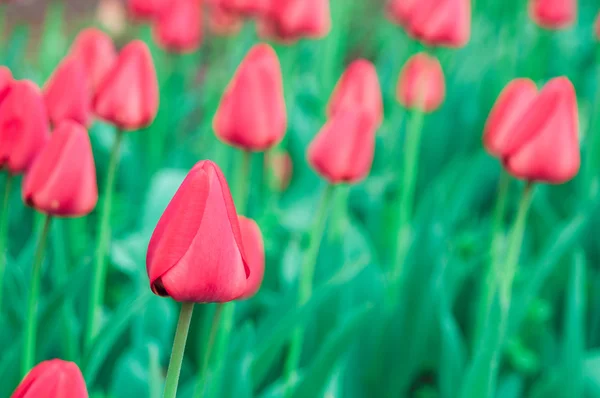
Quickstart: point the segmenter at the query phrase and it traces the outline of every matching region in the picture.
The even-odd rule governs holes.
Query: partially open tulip
[[[27,170],[41,149],[46,143],[49,137],[48,119],[42,95],[39,89],[32,81],[16,81],[11,84],[11,88],[8,94],[0,105],[0,168],[7,168],[13,174],[23,173]]]
[[[88,394],[85,382],[82,374],[76,363],[55,359],[40,363],[31,370],[10,397],[13,398],[88,398]]]
[[[271,4],[280,0],[213,0],[212,3],[218,3],[218,5],[228,12],[239,15],[246,16],[250,16],[267,15],[270,11]]]
[[[77,36],[70,50],[71,55],[78,58],[83,62],[89,87],[93,94],[104,79],[116,60],[117,54],[113,41],[106,33],[94,28],[88,28],[81,31]]]
[[[0,105],[8,94],[10,90],[13,80],[12,74],[10,70],[6,67],[0,65]]]
[[[399,102],[405,107],[415,109],[419,109],[425,112],[432,112],[438,109],[445,97],[445,81],[443,72],[439,62],[436,58],[423,53],[418,53],[410,58],[401,71],[397,88],[397,97]]]
[[[238,299],[248,299],[255,295],[258,291],[263,281],[265,268],[265,253],[263,237],[259,227],[256,222],[243,216],[239,216],[239,224],[241,232],[242,241],[247,260],[248,266],[250,270],[250,274],[247,280],[245,292]]]
[[[165,49],[172,52],[183,53],[193,52],[200,46],[202,39],[202,21],[201,6],[199,0],[173,0],[171,4],[160,14],[155,23],[154,28],[154,36],[158,44]]]
[[[267,44],[258,44],[251,49],[239,66],[232,80],[225,91],[214,119],[213,124],[216,135],[225,142],[231,145],[252,151],[263,151],[277,144],[285,134],[287,126],[286,108],[284,99],[282,75],[278,58],[273,49]]]
[[[217,165],[210,161],[200,161],[191,170],[162,215],[150,240],[146,261],[148,274],[152,291],[159,296],[171,296],[175,301],[190,302],[227,302],[237,299],[246,292],[250,269],[244,253],[238,218],[226,180]]]
[[[359,107],[365,110],[372,118],[375,124],[378,125],[383,121],[383,103],[381,90],[375,66],[369,61],[362,59],[351,62],[337,84],[330,99],[327,110],[328,118],[341,109],[346,108],[354,108]]]
[[[152,123],[158,111],[159,99],[157,76],[152,58],[149,49],[143,41],[135,40],[126,46],[120,53],[116,62],[99,87],[93,101],[93,107],[96,115],[123,130],[136,130],[146,127]]]
[[[293,163],[290,155],[286,152],[277,152],[275,153],[269,153],[267,157],[265,158],[266,162],[265,166],[270,168],[276,183],[276,187],[281,191],[285,191],[288,187],[291,181],[293,172]]]
[[[516,136],[516,132],[527,134],[532,133],[518,128],[518,125],[526,114],[530,106],[536,98],[538,91],[534,82],[529,79],[515,79],[506,86],[499,96],[489,116],[484,129],[484,146],[489,153],[501,159],[503,159],[516,148],[520,147],[530,136]]]
[[[60,63],[44,87],[44,98],[50,121],[55,125],[65,120],[72,120],[87,126],[91,118],[91,95],[88,83],[85,66],[82,59],[72,56],[68,56]]]
[[[558,29],[565,28],[573,24],[576,20],[577,8],[577,0],[530,0],[529,5],[529,10],[530,16],[534,22],[543,27],[549,29]]]
[[[80,217],[88,214],[95,208],[98,198],[95,164],[88,132],[82,125],[72,121],[63,121],[52,134],[50,140],[33,163],[25,178],[23,188],[23,201],[40,212],[52,215],[66,217]]]
[[[376,126],[367,112],[361,109],[353,109],[343,108],[332,116],[313,140],[308,149],[308,162],[318,173],[331,183],[356,183],[363,179],[369,174],[372,164],[374,155]]]
[[[301,38],[321,38],[326,36],[329,32],[331,28],[331,20],[329,0],[278,0],[273,2],[268,18],[269,18],[277,35],[286,40],[297,40]]]
[[[170,5],[171,0],[128,0],[128,8],[133,17],[140,19],[152,19],[158,16],[164,9]]]

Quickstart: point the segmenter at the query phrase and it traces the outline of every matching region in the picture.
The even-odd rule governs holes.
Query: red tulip
[[[185,53],[192,52],[198,49],[202,40],[202,22],[201,7],[198,0],[175,0],[158,17],[154,27],[154,35],[157,43],[166,50],[179,53]]]
[[[112,39],[106,33],[94,28],[88,28],[81,31],[77,36],[71,48],[70,53],[73,56],[81,59],[84,65],[89,86],[92,92],[95,92],[112,67],[117,57],[117,53]]]
[[[559,77],[549,81],[529,108],[526,114],[517,125],[513,134],[517,137],[531,137],[513,150],[506,156],[505,165],[508,171],[516,177],[531,181],[540,181],[555,184],[561,184],[570,180],[578,173],[580,166],[580,153],[578,133],[578,113],[575,89],[567,77]]]
[[[216,135],[222,140],[228,144],[252,151],[262,151],[271,147],[280,141],[286,132],[287,122],[286,110],[283,91],[283,84],[280,66],[277,56],[272,48],[266,44],[259,44],[252,48],[239,66],[233,78],[223,96],[214,119],[213,125]]]
[[[194,302],[227,302],[237,299],[246,292],[250,269],[244,253],[240,228],[235,208],[226,180],[217,165],[210,161],[201,161],[194,166],[178,190],[161,217],[149,243],[146,262],[151,288],[154,293],[161,296],[171,296],[175,301]]]
[[[522,119],[537,96],[537,89],[535,83],[529,79],[515,79],[506,86],[498,98],[488,118],[484,131],[484,146],[489,153],[501,159],[518,147],[522,146],[523,142],[530,138],[526,136],[519,137],[515,135],[516,130],[522,133],[531,133],[528,131],[524,131],[517,128]]]
[[[292,160],[290,156],[287,152],[277,152],[279,153],[269,154],[269,156],[265,158],[267,162],[266,167],[270,167],[277,183],[277,188],[281,191],[285,191],[288,187],[291,181],[292,176],[293,172],[293,165]]]
[[[152,19],[158,16],[162,10],[170,5],[170,0],[128,0],[128,8],[130,12],[135,18],[142,19]]]
[[[214,5],[208,8],[208,18],[209,28],[212,33],[216,35],[235,35],[241,30],[243,22],[239,16],[224,9],[220,6]]]
[[[11,398],[87,398],[88,394],[84,379],[81,372],[75,363],[55,359],[40,363],[32,369],[13,393]]]
[[[354,108],[358,107],[364,109],[372,118],[374,123],[378,126],[381,124],[383,117],[383,103],[380,85],[375,67],[370,61],[360,59],[353,62],[349,65],[337,84],[334,90],[328,105],[327,114],[330,117],[340,109],[345,108]]]
[[[8,94],[11,88],[12,82],[13,84],[13,79],[11,71],[6,67],[0,65],[0,105]]]
[[[25,173],[41,149],[47,142],[49,135],[48,119],[42,95],[38,87],[30,81],[16,81],[11,84],[11,90],[0,105],[0,168],[7,167],[12,174]]]
[[[529,13],[532,20],[539,25],[548,29],[558,29],[565,28],[573,24],[576,20],[577,8],[577,0],[530,0],[529,5]]]
[[[408,108],[420,109],[425,112],[434,112],[442,103],[445,96],[445,84],[444,75],[440,63],[436,58],[423,53],[419,53],[411,57],[404,66],[400,74],[397,89],[397,97],[399,102],[404,106]]]
[[[331,183],[356,183],[363,179],[369,174],[372,164],[374,155],[376,126],[373,122],[371,117],[365,110],[357,109],[342,108],[325,124],[308,148],[308,162],[317,172]]]
[[[311,38],[321,38],[326,36],[329,32],[331,28],[331,20],[329,0],[280,0],[273,2],[271,10],[268,17],[271,19],[274,29],[278,36],[286,40],[297,40],[304,37]]]
[[[219,6],[227,12],[239,15],[255,16],[260,15],[265,15],[269,13],[271,7],[271,3],[279,0],[217,0],[212,3],[218,3]]]
[[[58,66],[44,87],[44,98],[50,121],[55,125],[64,120],[72,120],[84,125],[88,125],[91,119],[90,94],[85,67],[82,60],[77,57],[67,56]]]
[[[93,101],[93,108],[99,117],[114,124],[123,130],[136,130],[146,127],[152,123],[157,114],[159,102],[158,85],[156,73],[151,55],[146,44],[136,39],[126,46],[121,52],[116,62],[99,87]]]
[[[23,200],[30,206],[41,212],[56,216],[71,217],[80,217],[88,214],[95,208],[98,198],[95,164],[88,132],[82,125],[72,121],[64,121],[54,130],[49,142],[39,154],[25,178],[23,188]]]
[[[243,216],[239,216],[239,223],[243,245],[250,271],[250,274],[247,280],[245,292],[238,299],[248,299],[255,295],[259,290],[264,278],[265,262],[265,252],[262,234],[259,227],[256,222]]]

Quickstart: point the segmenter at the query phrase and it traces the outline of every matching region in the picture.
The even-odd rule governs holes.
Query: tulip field
[[[439,398],[600,398],[600,3],[595,0],[189,0],[0,1],[0,398],[335,398],[392,397]]]

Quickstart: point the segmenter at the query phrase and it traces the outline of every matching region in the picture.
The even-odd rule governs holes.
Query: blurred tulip
[[[106,29],[112,36],[121,36],[124,32],[127,26],[127,13],[124,4],[119,0],[100,0],[96,12],[96,17],[102,28]]]
[[[11,86],[11,90],[0,105],[0,168],[7,167],[12,174],[22,173],[26,171],[47,141],[49,137],[48,119],[42,95],[39,89],[32,81],[14,81]]]
[[[199,48],[202,40],[202,16],[201,12],[202,8],[199,0],[173,0],[169,7],[165,8],[155,21],[154,30],[154,36],[157,43],[163,48],[171,52],[184,53],[193,52]]]
[[[532,20],[542,27],[549,29],[558,29],[565,28],[573,24],[576,20],[577,8],[577,0],[529,0],[529,13]]]
[[[529,108],[526,114],[517,125],[513,134],[517,137],[531,137],[507,155],[505,165],[508,171],[515,177],[531,181],[539,181],[554,184],[561,184],[570,180],[578,173],[580,166],[580,152],[578,132],[579,127],[577,101],[574,87],[567,77],[558,77],[549,81]]]
[[[499,96],[489,116],[484,129],[484,146],[489,153],[501,159],[516,148],[521,146],[523,142],[530,137],[524,136],[519,137],[515,135],[516,130],[522,133],[530,133],[527,131],[519,130],[517,127],[526,113],[529,107],[535,100],[538,92],[535,83],[529,79],[515,79],[506,86]]]
[[[397,97],[399,102],[407,108],[419,109],[425,112],[432,112],[438,109],[445,97],[445,84],[444,75],[440,63],[436,58],[423,53],[418,53],[410,58],[401,71],[397,88]]]
[[[374,155],[376,126],[373,122],[371,117],[365,110],[357,109],[342,108],[332,116],[313,140],[308,149],[308,162],[317,172],[332,184],[341,183],[355,183],[361,181],[369,174],[372,164]]]
[[[128,7],[129,11],[134,18],[141,19],[153,19],[159,15],[164,9],[170,6],[172,0],[128,0]]]
[[[329,0],[279,0],[273,2],[271,10],[267,18],[269,18],[276,34],[285,40],[297,40],[301,38],[323,38],[328,34],[331,28],[331,20]]]
[[[277,144],[285,134],[287,126],[286,108],[284,99],[282,75],[278,58],[273,49],[267,44],[259,44],[252,48],[241,63],[223,95],[213,122],[213,126],[216,134],[220,139],[229,144],[250,151],[263,151]]]
[[[375,125],[379,126],[383,119],[383,103],[380,85],[375,67],[371,62],[360,58],[349,65],[337,84],[330,99],[327,110],[328,117],[330,117],[340,109],[347,108],[353,109],[358,107],[365,110],[372,118]]]
[[[95,164],[88,132],[82,125],[72,121],[63,121],[52,134],[49,142],[42,150],[32,165],[24,180],[23,191],[23,199],[25,203],[39,211],[50,215],[68,217],[80,217],[88,214],[95,208],[98,198]]]
[[[243,16],[262,16],[266,15],[270,12],[271,4],[280,0],[213,0],[212,3],[217,5],[227,12]]]
[[[149,244],[146,261],[148,274],[152,291],[159,296],[171,296],[175,301],[192,302],[227,302],[237,299],[246,292],[250,271],[242,245],[242,237],[236,212],[227,182],[218,166],[210,161],[199,161],[190,172],[163,213],[155,229]]]
[[[386,12],[389,19],[399,25],[403,26],[408,23],[409,17],[418,0],[392,0],[387,3]]]
[[[276,184],[277,188],[281,191],[285,191],[288,187],[290,183],[292,177],[293,171],[293,165],[292,160],[290,156],[287,152],[277,152],[269,155],[266,159],[267,162],[266,167],[269,167],[272,171]]]
[[[93,94],[97,89],[102,81],[113,66],[117,58],[117,53],[113,41],[106,33],[94,28],[88,28],[81,31],[77,36],[70,50],[71,55],[80,59],[84,64],[88,84]]]
[[[10,70],[6,67],[0,65],[0,105],[6,97],[10,91],[13,80],[12,74]]]
[[[208,22],[210,31],[216,35],[235,35],[241,30],[243,23],[242,19],[237,15],[227,11],[220,6],[215,5],[208,8]]]
[[[87,126],[91,120],[90,92],[85,67],[82,59],[68,55],[57,67],[43,89],[44,93],[44,98],[50,121],[55,125],[65,120],[72,120]]]
[[[88,394],[84,379],[80,370],[75,363],[56,359],[41,362],[30,371],[13,393],[11,398],[88,398]]]
[[[250,270],[250,274],[247,280],[245,292],[238,299],[248,299],[255,295],[258,291],[263,281],[265,268],[265,254],[264,243],[261,231],[255,221],[242,216],[238,216],[242,241],[247,260],[247,263]]]
[[[143,41],[135,40],[126,46],[120,53],[116,62],[99,87],[93,101],[93,107],[96,114],[101,118],[115,125],[122,130],[136,130],[146,127],[152,123],[158,111],[159,99],[157,76],[149,49]]]

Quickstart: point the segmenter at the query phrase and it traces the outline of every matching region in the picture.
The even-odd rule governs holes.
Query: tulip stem
[[[200,398],[204,396],[206,391],[208,376],[207,372],[208,372],[211,356],[219,329],[221,322],[221,316],[223,312],[224,303],[217,303],[213,317],[208,341],[205,350],[200,370],[198,381],[194,395],[194,398]]]
[[[107,268],[106,258],[109,247],[111,232],[110,223],[112,203],[115,180],[120,150],[124,133],[118,129],[115,139],[110,157],[104,194],[100,216],[100,227],[98,233],[93,281],[89,303],[86,335],[85,342],[85,350],[89,350],[94,339],[98,333],[99,325],[99,314],[102,306],[105,287]]]
[[[39,239],[34,259],[32,271],[26,322],[24,347],[22,362],[22,376],[25,376],[34,365],[35,361],[36,336],[37,326],[37,311],[40,289],[42,265],[52,217],[46,214],[43,228]]]
[[[174,342],[167,373],[163,398],[176,398],[177,391],[184,353],[190,325],[194,307],[194,302],[184,302],[182,305],[180,314],[175,335]]]
[[[0,311],[2,307],[2,301],[4,289],[4,277],[8,255],[7,244],[7,238],[9,217],[8,213],[11,189],[12,185],[13,177],[9,172],[5,182],[4,195],[2,205],[2,213],[0,213]]]

